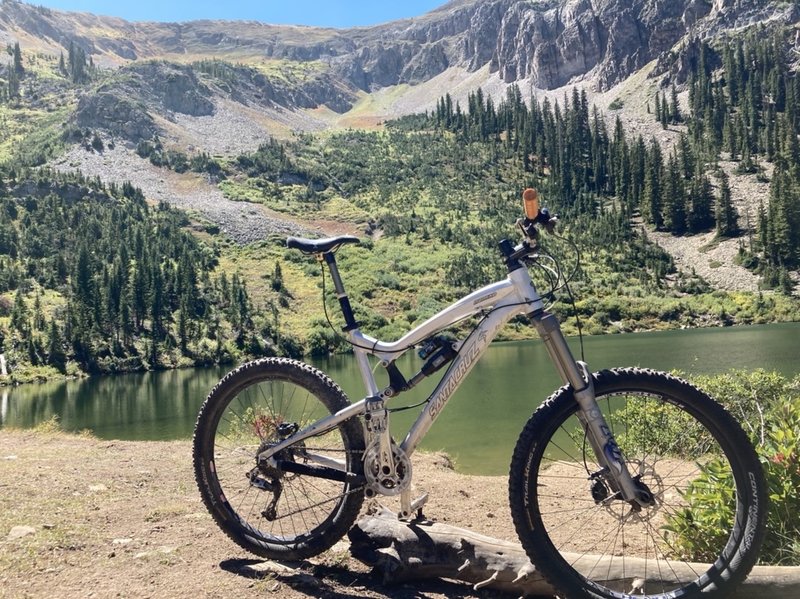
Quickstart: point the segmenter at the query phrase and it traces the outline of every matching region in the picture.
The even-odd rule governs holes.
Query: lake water
[[[190,438],[197,411],[211,387],[230,368],[208,368],[103,377],[0,389],[0,426],[28,428],[57,415],[65,430],[91,429],[98,437],[111,439],[154,440]],[[428,450],[445,450],[455,459],[458,469],[466,473],[506,474],[515,441],[529,415],[560,383],[541,341],[494,343],[447,406],[421,446]],[[639,366],[665,370],[680,370],[689,374],[709,374],[725,372],[733,368],[774,370],[792,377],[800,372],[800,322],[759,326],[685,330],[590,337],[585,338],[586,359],[593,370],[617,366]],[[352,356],[337,356],[313,362],[335,379],[354,401],[364,396],[358,371]],[[390,402],[392,408],[423,401],[435,380]],[[420,409],[392,414],[392,428],[401,439]],[[406,377],[417,371],[419,361],[410,354],[398,363]],[[569,340],[574,352],[578,355],[577,339]]]

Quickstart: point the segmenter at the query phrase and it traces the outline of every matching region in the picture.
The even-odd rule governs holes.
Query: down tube
[[[478,361],[502,327],[514,316],[521,313],[519,306],[498,307],[469,335],[460,349],[457,357],[450,366],[441,380],[429,398],[426,406],[412,426],[402,443],[401,447],[407,455],[411,455],[440,414],[451,397]]]

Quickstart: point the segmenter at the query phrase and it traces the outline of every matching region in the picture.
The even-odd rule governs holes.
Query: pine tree
[[[87,59],[85,49],[75,45],[73,41],[70,41],[68,52],[68,60],[67,65],[71,81],[77,84],[86,82],[88,80],[87,65]]]
[[[718,236],[735,236],[738,232],[738,216],[732,201],[728,175],[722,171],[720,178],[720,191],[717,197],[715,209],[716,231]]]
[[[661,229],[664,225],[662,214],[662,195],[663,161],[660,146],[654,137],[651,141],[650,149],[647,155],[645,170],[643,194],[642,195],[642,212],[646,220],[655,225],[656,229]]]
[[[18,288],[15,295],[10,318],[10,327],[20,332],[21,334],[26,335],[29,329],[28,320],[28,310],[24,299],[24,295],[21,288]]]
[[[18,99],[20,96],[20,81],[19,76],[15,70],[10,70],[8,74],[7,87],[7,97],[10,99]]]
[[[189,337],[189,318],[188,313],[189,311],[187,303],[185,301],[181,303],[179,314],[178,330],[179,345],[182,353],[187,354],[187,349]]]
[[[655,118],[657,122],[662,122],[662,108],[660,98],[660,94],[656,91],[655,98]]]
[[[271,282],[271,286],[274,291],[281,291],[284,286],[281,266],[279,261],[276,261],[274,270]]]
[[[677,91],[674,83],[671,88],[670,118],[671,122],[674,124],[680,123],[682,120],[680,111],[679,107]]]
[[[696,176],[692,181],[690,192],[687,198],[687,207],[686,212],[687,226],[690,232],[695,233],[706,230],[714,223],[713,210],[713,205],[714,199],[710,182],[707,176],[703,175]]]
[[[64,350],[64,343],[59,328],[54,318],[50,323],[47,335],[47,363],[63,373],[66,369],[66,365],[67,357]]]
[[[13,49],[13,70],[17,75],[21,77],[24,72],[22,53],[18,42],[15,42]]]
[[[45,322],[39,293],[35,293],[34,305],[33,310],[33,330],[40,331],[44,329]]]
[[[677,155],[673,152],[670,156],[666,170],[663,187],[662,202],[664,214],[664,224],[673,234],[678,235],[683,234],[686,230],[687,222],[685,193]]]

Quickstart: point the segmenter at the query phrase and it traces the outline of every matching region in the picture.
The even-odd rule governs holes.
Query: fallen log
[[[387,584],[434,578],[456,579],[472,584],[475,590],[488,587],[495,591],[512,593],[518,596],[553,596],[557,592],[537,571],[519,544],[493,538],[442,523],[425,521],[411,522],[399,521],[393,513],[385,510],[377,514],[361,518],[350,532],[351,553],[357,559],[373,567]],[[709,565],[671,562],[659,572],[650,560],[646,569],[645,560],[626,558],[623,567],[622,558],[568,555],[578,570],[606,572],[610,580],[624,580],[627,587],[620,592],[641,593],[641,589],[660,589],[663,575],[668,573],[686,581],[696,578],[695,572],[704,572]],[[750,599],[761,596],[800,599],[800,567],[759,566],[755,568],[746,581],[730,596],[735,599]]]

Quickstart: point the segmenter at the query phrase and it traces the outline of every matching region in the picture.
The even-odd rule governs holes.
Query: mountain
[[[364,95],[397,86],[418,86],[445,77],[450,88],[464,80],[496,87],[517,82],[530,89],[551,90],[579,81],[598,91],[605,91],[665,54],[688,35],[703,37],[772,20],[796,22],[799,14],[794,3],[759,0],[501,0],[456,0],[420,17],[369,27],[338,29],[271,25],[257,22],[201,21],[182,23],[133,23],[117,18],[56,11],[11,0],[4,0],[0,6],[0,43],[19,43],[25,49],[58,56],[72,44],[81,48],[96,66],[122,68],[155,58],[182,65],[212,58],[250,67],[254,72],[242,71],[269,106],[300,110],[324,106],[338,114],[348,113]],[[403,89],[399,95],[408,95],[409,101],[392,103],[395,113],[411,113],[431,104]],[[164,75],[183,77],[172,66]],[[140,70],[133,69],[133,79],[143,76]],[[198,106],[191,106],[186,114],[194,114]]]

